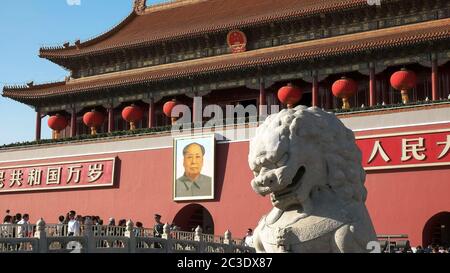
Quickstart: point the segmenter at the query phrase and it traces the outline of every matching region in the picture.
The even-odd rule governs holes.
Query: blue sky
[[[5,84],[23,84],[30,81],[37,83],[57,81],[63,80],[69,73],[55,64],[38,57],[39,47],[61,45],[67,41],[73,42],[78,39],[85,40],[96,36],[108,30],[125,18],[131,12],[133,0],[20,0],[2,0],[0,10],[0,91]],[[5,144],[33,140],[35,135],[35,111],[28,106],[0,96],[0,145]],[[47,125],[47,118],[42,123],[42,138],[51,138],[51,132]],[[147,1],[147,5],[164,1]],[[70,5],[79,1],[80,5]]]

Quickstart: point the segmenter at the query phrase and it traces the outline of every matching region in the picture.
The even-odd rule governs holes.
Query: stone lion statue
[[[364,186],[365,172],[361,164],[361,153],[355,143],[354,134],[334,114],[328,113],[316,107],[299,106],[293,109],[285,109],[276,114],[270,115],[262,125],[257,129],[255,137],[250,141],[249,164],[255,177],[251,182],[252,188],[262,196],[270,195],[273,208],[267,215],[263,216],[254,232],[254,245],[257,252],[369,252],[368,243],[377,241],[375,232],[365,204],[367,192]]]

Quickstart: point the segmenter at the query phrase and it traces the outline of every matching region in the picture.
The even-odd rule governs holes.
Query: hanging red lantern
[[[416,85],[417,77],[416,79],[416,74],[412,71],[402,68],[401,70],[396,72],[391,76],[390,81],[392,87],[397,90],[401,91],[402,97],[402,102],[405,104],[409,102],[408,90],[414,88]]]
[[[282,103],[287,105],[288,108],[291,108],[302,99],[303,91],[299,88],[290,83],[285,86],[279,89],[278,94],[278,98]]]
[[[124,108],[122,112],[122,118],[126,121],[130,123],[130,128],[131,130],[135,130],[136,128],[136,123],[142,120],[144,113],[141,107],[131,104],[131,105]]]
[[[102,112],[96,111],[94,108],[93,110],[84,114],[83,119],[84,124],[90,128],[91,128],[91,135],[96,135],[97,131],[96,132],[96,128],[102,125],[104,121],[105,117],[105,116]]]
[[[344,77],[342,77],[342,78],[334,82],[332,86],[332,92],[335,97],[342,99],[343,104],[342,109],[350,109],[350,104],[348,100],[351,97],[357,92],[358,88],[357,82],[352,79]]]
[[[179,103],[175,100],[177,99],[172,99],[172,100],[165,103],[163,107],[163,111],[166,116],[170,118],[171,118],[172,124],[173,125],[176,121],[176,117],[172,117],[172,112],[173,108]]]
[[[53,131],[52,138],[55,139],[59,138],[59,135],[60,131],[64,130],[68,125],[68,119],[64,116],[60,114],[57,114],[50,117],[49,118],[47,124],[48,122],[49,129],[50,127]]]

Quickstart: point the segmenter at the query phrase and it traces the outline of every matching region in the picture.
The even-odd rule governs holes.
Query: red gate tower
[[[106,33],[87,41],[77,41],[54,48],[41,48],[38,55],[70,71],[65,81],[43,84],[4,87],[3,96],[28,105],[36,109],[36,142],[7,145],[0,150],[0,208],[29,212],[34,222],[40,216],[50,223],[69,210],[108,217],[137,219],[151,226],[153,213],[158,212],[165,222],[174,223],[187,231],[200,224],[204,231],[222,235],[228,228],[237,238],[257,224],[262,214],[271,207],[270,200],[257,196],[250,187],[252,175],[247,163],[248,140],[259,123],[248,114],[236,124],[223,123],[212,130],[207,113],[212,105],[226,113],[226,105],[260,109],[255,113],[264,119],[263,106],[267,105],[269,115],[273,106],[288,107],[278,100],[278,90],[290,84],[303,92],[299,104],[319,107],[333,112],[355,133],[367,174],[368,208],[378,235],[407,235],[412,245],[449,244],[450,192],[450,2],[443,0],[426,1],[404,0],[382,1],[382,5],[369,5],[367,0],[318,0],[312,1],[268,0],[181,0],[150,6],[143,1],[135,1],[135,7],[123,21]],[[195,121],[196,126],[185,127],[176,139],[171,133],[171,125],[177,118],[163,114],[163,106],[171,100],[172,115],[183,105],[191,110],[190,122]],[[52,117],[51,128],[55,129],[54,140],[41,140],[41,119],[46,116]],[[332,85],[343,78],[347,80],[336,88],[338,97],[333,96]],[[185,186],[192,180],[198,181],[199,189]],[[191,154],[196,154],[200,161],[193,163]],[[246,130],[250,134],[234,134]]]

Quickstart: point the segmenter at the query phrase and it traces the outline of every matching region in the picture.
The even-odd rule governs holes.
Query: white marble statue
[[[376,244],[376,235],[365,204],[367,192],[364,186],[365,172],[361,164],[361,153],[355,142],[354,134],[334,115],[315,107],[298,106],[292,109],[286,109],[277,114],[270,115],[257,130],[255,137],[250,141],[249,164],[255,176],[251,183],[254,190],[259,194],[265,196],[270,194],[273,209],[261,219],[254,233],[254,245],[257,252],[291,252],[300,253],[341,252],[368,252],[372,249],[370,245]]]

